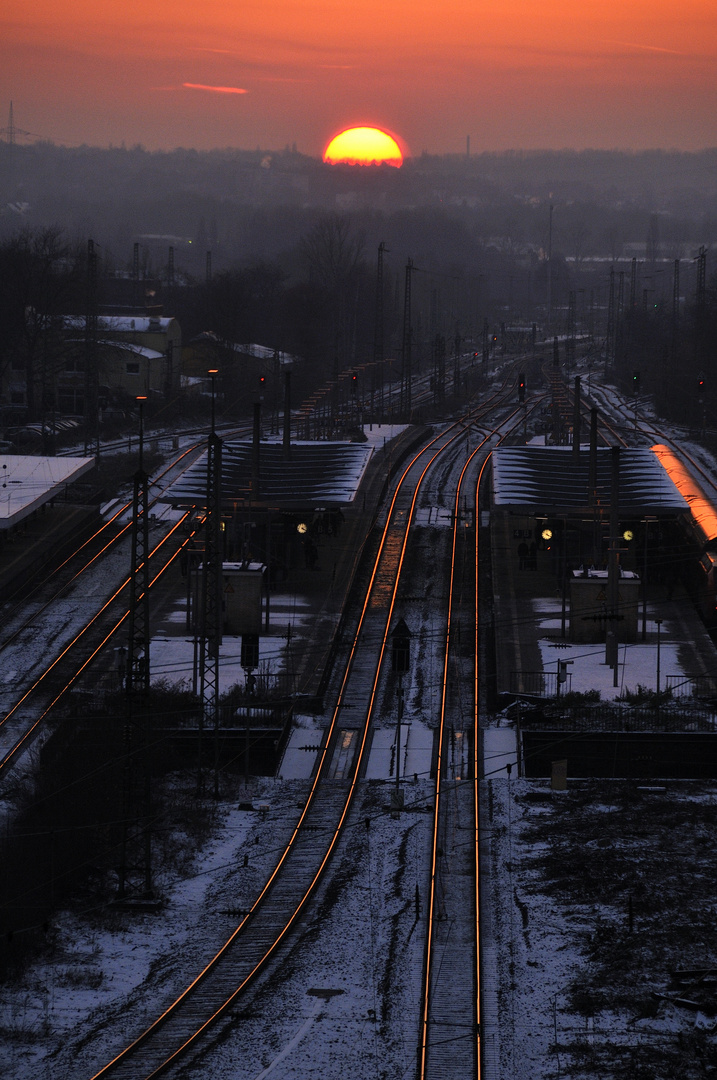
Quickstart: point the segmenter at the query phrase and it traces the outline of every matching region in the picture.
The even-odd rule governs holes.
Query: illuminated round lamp
[[[297,532],[302,535],[307,533],[308,529],[308,526],[306,522],[301,522],[297,524]]]
[[[541,536],[543,540],[550,540],[553,535],[552,529],[546,527],[542,531]]]
[[[623,539],[626,541],[630,541],[634,538],[634,534],[632,530],[628,529],[623,532]]]

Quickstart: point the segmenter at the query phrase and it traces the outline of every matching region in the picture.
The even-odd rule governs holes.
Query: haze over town
[[[134,1080],[162,1074],[214,1080],[715,1080],[717,1057],[717,375],[717,13],[713,0],[631,0],[610,7],[535,0],[205,0],[5,0],[0,26],[0,1080]]]

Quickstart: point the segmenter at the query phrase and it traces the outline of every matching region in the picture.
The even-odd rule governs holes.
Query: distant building
[[[181,383],[181,329],[176,319],[157,315],[125,315],[121,316],[98,316],[93,336],[87,336],[85,316],[68,316],[47,321],[47,328],[43,328],[44,346],[37,349],[33,358],[17,357],[0,374],[0,403],[17,410],[28,409],[30,419],[53,411],[64,415],[85,416],[87,391],[96,396],[99,408],[139,395],[156,396],[171,399],[179,392]],[[95,365],[96,373],[92,379],[87,378],[87,363]]]
[[[182,354],[182,382],[185,390],[208,394],[210,389],[209,370],[214,369],[218,370],[218,389],[228,400],[242,400],[246,403],[256,399],[264,398],[267,404],[276,407],[283,399],[283,375],[286,370],[292,370],[301,362],[298,357],[270,347],[251,343],[242,344],[226,341],[211,331],[205,331],[189,342],[184,348]]]

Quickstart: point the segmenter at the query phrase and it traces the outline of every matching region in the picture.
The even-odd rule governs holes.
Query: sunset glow
[[[717,29],[714,0],[686,0],[677,7],[666,0],[631,0],[621,5],[568,5],[566,0],[484,0],[482,4],[460,0],[446,6],[427,0],[366,0],[349,6],[332,0],[262,0],[262,4],[227,4],[225,0],[205,0],[200,9],[191,0],[156,0],[151,6],[136,0],[6,0],[0,11],[0,126],[13,99],[16,125],[42,137],[70,144],[141,143],[150,149],[181,146],[278,148],[296,143],[300,152],[320,157],[330,134],[374,116],[402,134],[413,153],[462,153],[469,135],[473,151],[519,148],[696,148],[716,145]]]
[[[323,155],[324,161],[330,164],[344,163],[354,165],[387,164],[399,168],[403,162],[403,155],[397,141],[383,130],[373,127],[361,126],[346,129],[330,141]]]
[[[218,86],[190,83],[186,82],[182,84],[185,88],[218,93],[235,94],[246,94],[248,90],[235,87]]]

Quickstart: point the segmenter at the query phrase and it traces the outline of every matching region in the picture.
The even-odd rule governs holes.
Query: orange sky
[[[295,142],[301,151],[319,156],[331,136],[346,125],[380,125],[401,136],[412,152],[463,152],[469,134],[472,150],[550,147],[672,147],[691,149],[717,145],[717,3],[713,0],[625,0],[620,4],[583,0],[570,5],[560,0],[204,0],[5,0],[0,11],[0,125],[12,98],[17,126],[65,144],[142,143],[149,148],[234,146],[276,148]]]

